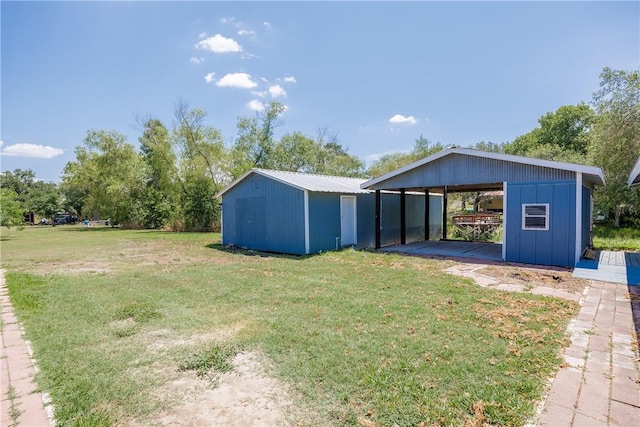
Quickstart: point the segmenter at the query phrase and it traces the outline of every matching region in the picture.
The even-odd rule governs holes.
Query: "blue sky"
[[[118,130],[136,145],[140,134],[135,116],[155,116],[171,128],[175,103],[181,100],[208,112],[207,123],[221,130],[227,144],[233,144],[238,116],[253,116],[263,103],[275,98],[288,106],[277,133],[300,131],[313,137],[319,127],[337,133],[340,143],[367,163],[386,152],[410,150],[419,134],[435,142],[465,146],[481,141],[507,142],[535,127],[540,116],[563,105],[589,102],[599,83],[601,68],[634,69],[640,65],[640,3],[634,2],[226,2],[1,2],[1,170],[31,168],[41,180],[58,182],[65,164],[75,159],[74,148],[81,144],[88,129]]]

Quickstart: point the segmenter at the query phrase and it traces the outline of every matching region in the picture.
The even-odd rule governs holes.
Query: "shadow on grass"
[[[284,259],[299,261],[313,258],[320,254],[298,255],[286,254],[280,253],[259,251],[226,246],[219,243],[213,243],[205,246],[212,249],[231,254],[252,257]]]

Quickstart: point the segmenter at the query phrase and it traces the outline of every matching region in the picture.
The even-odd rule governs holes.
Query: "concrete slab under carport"
[[[383,247],[378,250],[382,252],[419,255],[439,256],[457,258],[469,258],[494,261],[502,261],[502,244],[490,242],[475,242],[444,240],[438,241],[423,241],[402,245]]]

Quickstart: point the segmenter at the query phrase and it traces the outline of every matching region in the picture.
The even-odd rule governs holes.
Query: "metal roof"
[[[371,192],[360,187],[366,181],[365,179],[301,173],[285,171],[281,171],[253,168],[237,179],[216,195],[216,197],[220,197],[239,183],[251,174],[256,174],[264,176],[301,190],[305,190],[315,192],[321,192],[351,194],[360,194],[369,193]]]
[[[372,187],[405,173],[412,171],[447,156],[455,155],[466,156],[474,158],[479,158],[519,165],[523,168],[530,167],[536,167],[552,169],[560,171],[581,173],[591,182],[596,185],[600,185],[604,184],[605,180],[602,170],[596,167],[553,161],[499,153],[489,152],[474,149],[453,147],[453,148],[446,149],[425,158],[376,178],[363,183],[360,188],[367,189],[372,189]],[[426,181],[425,186],[430,185]]]
[[[635,164],[635,165],[632,170],[628,179],[628,185],[631,186],[640,185],[640,157],[639,157]]]

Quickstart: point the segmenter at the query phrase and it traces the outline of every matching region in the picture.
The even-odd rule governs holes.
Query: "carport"
[[[503,239],[500,248],[500,260],[533,264],[573,267],[579,260],[584,250],[591,244],[592,210],[592,194],[594,186],[604,184],[604,177],[600,168],[469,149],[453,147],[361,184],[361,189],[375,190],[375,247],[380,250],[380,192],[392,191],[400,193],[400,214],[401,246],[406,243],[404,228],[404,195],[408,192],[442,193],[442,241],[447,241],[447,207],[449,195],[456,192],[485,191],[503,191]],[[455,241],[448,247],[444,244],[438,248],[427,244],[420,248],[414,243],[414,251],[434,249],[444,253],[454,251],[453,245],[458,247],[457,252],[473,254],[477,258],[481,258],[482,247],[465,252],[464,242]],[[496,246],[488,247],[487,260],[495,257]],[[434,238],[426,232],[424,242],[429,242]],[[425,231],[430,227],[425,223]]]

